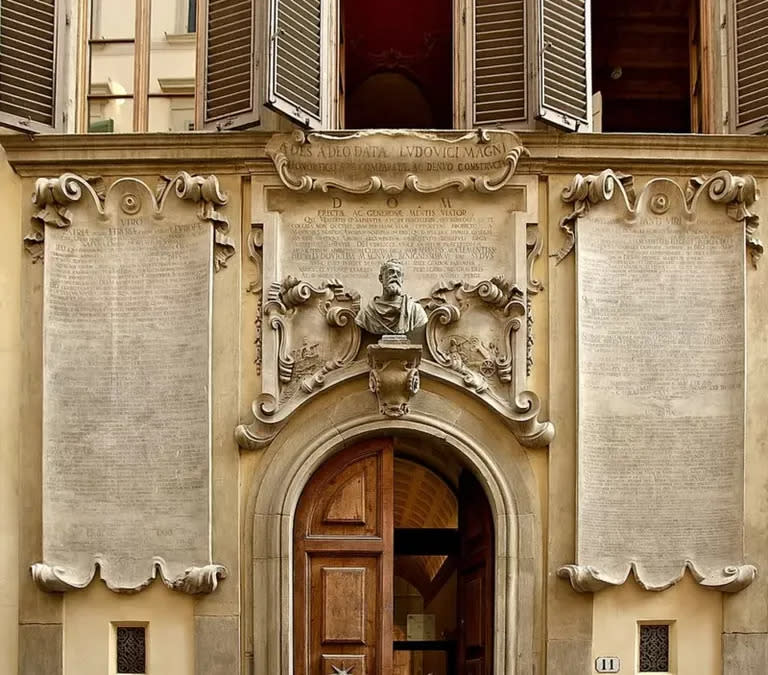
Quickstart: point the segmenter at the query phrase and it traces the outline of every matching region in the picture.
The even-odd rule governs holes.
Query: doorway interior
[[[493,662],[494,534],[491,510],[481,485],[470,471],[446,461],[444,472],[424,464],[408,451],[413,447],[388,438],[366,441],[338,453],[317,470],[302,492],[294,524],[294,606],[295,672],[299,675],[355,674],[410,675],[491,675]]]

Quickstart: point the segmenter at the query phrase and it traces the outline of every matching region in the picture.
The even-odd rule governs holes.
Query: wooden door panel
[[[391,673],[391,602],[393,533],[392,522],[392,445],[390,440],[365,442],[340,453],[316,471],[305,488],[297,508],[294,526],[295,566],[294,587],[295,675],[381,675]]]
[[[322,617],[321,642],[323,646],[332,643],[345,643],[363,645],[374,640],[374,636],[369,634],[373,628],[374,617],[369,616],[370,609],[375,608],[376,596],[376,573],[375,564],[368,567],[349,567],[327,566],[334,561],[322,560],[313,560],[313,568],[319,568],[320,578],[319,588],[313,588],[312,601],[318,603],[318,612]],[[348,564],[353,561],[345,560]]]
[[[463,614],[462,618],[464,627],[466,651],[481,647],[485,644],[485,595],[484,586],[485,570],[484,566],[467,572],[462,572],[460,585],[463,595]]]
[[[493,659],[494,544],[493,520],[489,504],[481,485],[473,475],[464,470],[459,480],[459,521],[460,553],[458,567],[458,598],[459,630],[457,656],[457,671],[459,675],[490,675],[493,670]]]
[[[329,466],[322,466],[305,490],[301,505],[308,511],[301,515],[306,527],[304,534],[308,536],[356,536],[382,537],[382,530],[379,488],[382,483],[383,462],[380,454],[374,448],[367,456],[356,457],[349,463],[344,462],[345,453]]]

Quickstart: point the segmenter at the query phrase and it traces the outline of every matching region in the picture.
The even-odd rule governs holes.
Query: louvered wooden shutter
[[[474,0],[473,25],[474,42],[473,55],[473,126],[524,121],[527,116],[526,93],[526,73],[525,0]]]
[[[271,29],[269,55],[268,105],[305,127],[318,128],[323,124],[324,96],[323,50],[324,42],[322,19],[322,0],[270,0],[270,25]],[[332,82],[336,78],[324,78]]]
[[[204,28],[203,41],[203,103],[202,120],[204,128],[235,129],[256,125],[259,121],[259,102],[256,94],[257,86],[255,34],[256,0],[208,0],[202,23]]]
[[[539,97],[538,116],[543,120],[566,129],[588,131],[591,125],[591,57],[589,0],[539,0],[539,64],[538,81]]]
[[[0,125],[27,131],[50,131],[63,129],[63,113],[57,101],[58,89],[63,89],[57,81],[57,40],[60,29],[55,0],[0,0]]]
[[[768,132],[768,2],[764,0],[736,0],[735,5],[735,99],[734,122],[735,131],[742,133]]]

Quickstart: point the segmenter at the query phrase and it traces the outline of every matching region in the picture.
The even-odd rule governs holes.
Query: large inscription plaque
[[[658,591],[680,580],[687,567],[700,584],[735,591],[752,581],[756,569],[743,563],[743,517],[745,398],[745,222],[733,218],[733,211],[717,201],[717,182],[685,193],[669,179],[651,180],[633,205],[623,188],[609,177],[605,198],[578,218],[577,240],[579,468],[577,565],[562,569],[581,590],[596,590],[606,584],[622,584],[632,568],[642,586]]]
[[[270,208],[280,214],[276,226],[265,228],[265,249],[274,253],[265,270],[266,275],[279,279],[289,275],[316,283],[330,276],[340,279],[367,299],[381,292],[376,274],[381,263],[390,258],[397,258],[405,264],[409,294],[425,299],[438,281],[454,280],[478,281],[498,275],[525,280],[525,249],[514,244],[525,239],[525,224],[519,216],[526,212],[526,192],[523,186],[509,186],[495,202],[480,194],[446,190],[437,195],[406,192],[395,196],[379,193],[364,196],[339,193],[302,195],[279,190],[270,193]]]
[[[203,198],[198,206],[190,195],[195,188],[195,180],[186,175],[170,185],[158,202],[145,184],[135,179],[120,179],[107,191],[103,206],[94,190],[75,176],[65,176],[48,186],[38,183],[38,199],[65,219],[45,231],[43,522],[43,562],[33,567],[34,576],[48,591],[87,586],[99,565],[102,578],[112,590],[135,590],[145,586],[159,571],[166,584],[192,593],[213,589],[224,568],[212,564],[210,532],[210,451],[211,437],[210,358],[211,292],[214,261],[214,232]]]

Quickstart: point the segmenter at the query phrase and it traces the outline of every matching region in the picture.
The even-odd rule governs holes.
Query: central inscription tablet
[[[404,262],[409,292],[416,297],[427,298],[437,281],[458,280],[477,281],[499,275],[512,279],[525,265],[525,251],[514,245],[517,236],[524,237],[524,231],[516,233],[515,211],[525,211],[526,196],[524,187],[510,187],[503,190],[503,206],[484,195],[474,193],[460,194],[448,189],[435,196],[406,191],[394,197],[379,193],[361,196],[346,194],[299,194],[276,191],[270,194],[269,209],[281,212],[278,226],[265,230],[265,250],[280,251],[269,262],[273,271],[265,270],[268,278],[283,278],[289,274],[314,283],[333,276],[344,281],[345,286],[356,289],[366,301],[380,290],[375,272],[384,261],[393,257]]]

